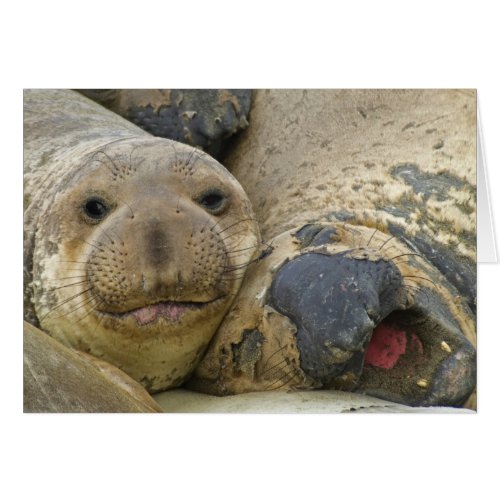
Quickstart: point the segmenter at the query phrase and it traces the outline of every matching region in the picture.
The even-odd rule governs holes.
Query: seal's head
[[[476,371],[475,326],[466,301],[433,265],[398,239],[377,229],[340,223],[311,224],[283,233],[274,239],[245,280],[236,308],[227,316],[190,383],[192,387],[216,394],[228,394],[263,390],[324,388],[359,392],[396,402],[417,406],[460,406],[469,398],[475,386]]]
[[[36,227],[33,256],[33,303],[41,327],[65,344],[111,362],[139,381],[151,392],[180,385],[198,362],[237,292],[246,266],[251,259],[259,238],[250,203],[237,181],[219,164],[209,156],[190,147],[164,140],[147,138],[119,141],[93,151],[78,168],[72,168],[45,205]]]

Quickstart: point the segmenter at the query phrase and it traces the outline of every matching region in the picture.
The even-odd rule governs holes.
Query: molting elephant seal
[[[476,386],[475,318],[475,235],[476,97],[474,91],[424,90],[413,91],[369,90],[264,90],[255,92],[249,125],[227,160],[227,166],[243,186],[253,204],[267,246],[246,276],[240,293],[189,384],[192,388],[218,395],[267,390],[328,388],[354,391],[413,406],[460,406],[466,402]]]

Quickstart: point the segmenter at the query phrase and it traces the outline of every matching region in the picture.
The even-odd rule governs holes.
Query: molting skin
[[[211,157],[188,146],[162,139],[157,139],[73,91],[25,91],[25,317],[65,345],[84,351],[114,364],[153,392],[180,385],[189,375],[204,353],[209,342],[233,300],[241,283],[242,269],[252,257],[260,238],[249,201],[237,181]]]
[[[422,257],[397,240],[374,229],[344,224],[317,224],[284,233],[273,240],[273,251],[252,267],[245,280],[238,299],[224,321],[190,384],[193,388],[218,395],[264,390],[325,388],[354,391],[409,405],[461,405],[475,387],[475,325],[464,299],[457,296],[456,291],[439,272]]]
[[[463,405],[474,391],[476,378],[475,324],[475,141],[476,109],[474,91],[256,91],[248,128],[226,161],[251,198],[268,250],[248,273],[237,301],[221,326],[190,386],[215,394],[232,394],[257,390],[330,388],[355,391],[410,405]]]

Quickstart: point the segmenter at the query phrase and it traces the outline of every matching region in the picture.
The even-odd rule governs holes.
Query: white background
[[[394,1],[292,2],[231,1],[143,2],[3,2],[1,18],[2,82],[1,106],[3,190],[2,213],[10,233],[2,233],[3,270],[2,303],[2,363],[1,488],[3,498],[67,499],[124,498],[322,498],[413,499],[498,498],[499,438],[499,265],[479,265],[479,413],[473,416],[355,415],[291,416],[169,415],[144,416],[110,415],[22,415],[22,358],[21,307],[22,87],[153,87],[157,88],[356,87],[412,87],[478,88],[492,201],[498,235],[500,178],[499,116],[500,99],[498,15],[492,1]]]

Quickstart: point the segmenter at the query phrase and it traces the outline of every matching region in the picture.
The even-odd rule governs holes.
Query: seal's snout
[[[95,297],[96,307],[100,312],[115,314],[125,314],[145,308],[144,312],[137,315],[139,325],[147,325],[160,316],[175,320],[181,317],[179,311],[192,315],[199,310],[199,304],[210,304],[228,294],[228,288],[234,284],[226,275],[231,266],[227,263],[228,255],[225,245],[228,240],[210,214],[190,201],[168,201],[168,191],[162,191],[158,194],[151,189],[148,200],[151,204],[145,208],[136,201],[110,212],[95,229],[92,238],[92,250],[88,257],[87,271],[92,293]],[[178,304],[181,309],[169,306]],[[159,308],[158,304],[168,304]]]
[[[279,312],[291,318],[297,326],[297,338],[301,367],[308,375],[328,386],[336,377],[343,376],[351,381],[358,379],[363,368],[364,353],[374,328],[379,321],[401,305],[402,277],[397,267],[391,262],[373,254],[348,252],[333,255],[306,253],[287,263],[278,271],[271,288],[271,305]]]
[[[169,298],[174,297],[179,287],[179,283],[180,270],[175,264],[178,257],[170,242],[175,238],[175,234],[171,234],[166,226],[160,222],[156,216],[145,227],[137,228],[143,231],[136,231],[142,241],[137,243],[141,247],[141,251],[137,258],[141,272],[140,290],[141,288],[149,299]]]
[[[409,405],[461,405],[470,396],[475,384],[475,349],[463,334],[452,312],[454,307],[443,300],[442,291],[433,281],[431,274],[422,276],[426,265],[422,262],[420,272],[412,271],[394,259],[381,254],[380,249],[358,248],[330,254],[326,246],[318,246],[313,250],[309,247],[295,258],[286,262],[276,271],[268,297],[268,304],[279,313],[289,318],[297,329],[295,335],[300,368],[316,387],[355,391]],[[407,278],[419,279],[430,284],[426,287],[406,283]]]

